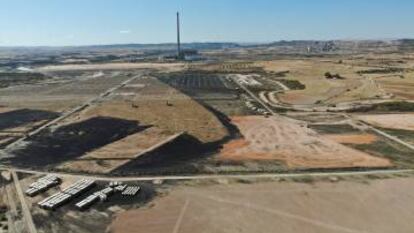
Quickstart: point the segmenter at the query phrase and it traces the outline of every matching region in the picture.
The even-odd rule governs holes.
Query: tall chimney
[[[180,16],[178,11],[177,14],[177,58],[181,59],[181,52],[180,31]]]

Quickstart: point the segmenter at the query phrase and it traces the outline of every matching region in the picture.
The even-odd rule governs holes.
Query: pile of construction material
[[[102,202],[107,201],[109,197],[113,195],[114,193],[119,192],[123,194],[121,195],[128,195],[130,196],[135,195],[139,192],[140,188],[141,187],[135,186],[133,186],[129,187],[121,182],[110,182],[108,186],[102,190],[101,190],[90,195],[81,201],[74,205],[77,207],[77,208],[83,210],[91,206],[97,202]]]
[[[86,192],[90,189],[95,185],[95,181],[86,179],[81,180],[76,182],[67,188],[59,192],[54,194],[47,198],[39,202],[38,205],[42,208],[50,210],[54,210],[59,207],[65,204],[71,200]],[[120,193],[124,196],[134,196],[142,189],[138,186],[129,186],[120,182],[110,182],[107,187],[88,196],[86,198],[75,204],[77,208],[82,210],[89,207],[97,202],[103,202],[108,200],[110,196],[116,193]],[[51,187],[53,183],[53,185],[60,183],[60,179],[54,176],[47,176],[40,179],[35,183],[31,185],[29,190],[25,193],[28,195],[32,195],[32,193],[39,192],[33,190],[44,190],[44,187]]]
[[[81,179],[83,180],[78,181],[62,191],[55,194],[49,197],[38,203],[38,205],[42,208],[46,209],[53,210],[62,205],[66,203],[77,196],[85,192],[89,189],[93,187],[95,185],[95,181],[86,179]]]
[[[134,196],[140,191],[140,187],[138,186],[129,186],[131,187],[127,187],[122,193],[122,195],[127,196]]]
[[[29,188],[25,191],[26,195],[31,197],[35,196],[40,193],[46,191],[51,188],[59,184],[62,181],[56,176],[52,175],[48,175],[39,179],[35,182],[31,184],[30,184]]]
[[[111,187],[108,187],[100,191],[94,193],[83,200],[74,205],[80,209],[85,209],[89,207],[95,203],[99,201],[106,201],[108,197],[114,193],[115,189]]]

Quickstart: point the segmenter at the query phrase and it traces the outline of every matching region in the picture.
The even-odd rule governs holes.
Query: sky
[[[143,43],[162,43],[175,41],[175,12],[180,10],[182,17],[182,42],[242,42],[246,43],[267,42],[282,40],[320,40],[343,39],[383,39],[414,38],[414,1],[410,0],[0,0],[0,46],[53,46]]]

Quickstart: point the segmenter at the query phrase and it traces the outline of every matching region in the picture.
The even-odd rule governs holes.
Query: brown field
[[[404,76],[403,80],[400,76],[400,75],[381,77],[376,77],[375,79],[376,81],[386,92],[391,93],[397,98],[410,100],[414,99],[414,73],[403,73]]]
[[[414,113],[409,113],[411,114],[388,114],[366,115],[358,115],[357,118],[368,123],[378,127],[394,129],[410,130],[414,130]]]
[[[389,233],[411,233],[414,228],[412,217],[413,209],[414,178],[397,178],[399,179],[373,180],[369,184],[352,181],[345,181],[337,183],[318,182],[311,184],[280,182],[199,186],[183,186],[174,188],[167,196],[157,199],[146,208],[127,211],[119,214],[110,226],[110,230],[115,233],[142,233],[146,232],[157,233],[192,233],[196,232],[217,233],[265,233],[272,232],[295,233],[301,232],[312,233],[361,233],[368,232]]]
[[[43,167],[51,163],[55,168],[78,172],[108,173],[121,167],[155,146],[162,145],[165,140],[177,134],[186,134],[202,143],[210,143],[220,141],[229,134],[228,130],[217,117],[217,116],[201,104],[188,96],[160,81],[155,78],[144,76],[137,77],[134,81],[118,89],[113,93],[92,102],[90,100],[136,75],[142,75],[142,71],[137,71],[124,73],[111,71],[102,76],[90,77],[85,78],[83,72],[72,78],[77,82],[61,82],[53,86],[22,86],[9,89],[0,89],[0,103],[7,102],[7,107],[1,108],[5,113],[0,113],[0,117],[7,118],[3,125],[10,121],[16,121],[17,117],[9,117],[7,110],[12,110],[16,109],[23,112],[14,114],[31,123],[24,125],[16,122],[13,130],[22,130],[23,133],[46,121],[40,121],[38,117],[36,123],[25,119],[30,112],[47,114],[37,109],[44,109],[44,104],[53,103],[51,114],[54,118],[58,116],[57,111],[68,110],[85,102],[89,102],[87,107],[71,115],[52,126],[56,130],[81,124],[84,128],[79,129],[81,134],[89,130],[90,125],[81,123],[92,122],[96,119],[109,118],[121,121],[126,120],[140,126],[140,130],[131,134],[124,134],[125,138],[116,132],[112,133],[114,139],[96,147],[91,144],[89,149],[84,151],[74,148],[75,152],[65,157],[70,148],[62,151],[56,152],[61,160],[51,159],[38,166]],[[73,95],[74,106],[69,106],[62,102],[50,97],[69,98],[68,94]],[[45,157],[44,153],[48,153],[54,150],[52,143],[45,143],[43,154],[37,154],[32,157],[40,156]],[[7,143],[14,138],[8,134],[0,139],[2,143]],[[22,147],[24,156],[30,156],[31,144],[26,148]],[[23,92],[34,93],[33,95],[19,98],[15,97]],[[35,110],[19,109],[31,105]],[[70,76],[72,73],[63,72],[55,74]],[[28,159],[15,158],[23,163]],[[8,102],[6,98],[10,98],[17,102]],[[32,104],[39,99],[40,105]],[[11,89],[20,90],[14,93]],[[119,132],[123,132],[124,129],[119,128]],[[12,129],[6,124],[7,130]],[[0,123],[0,133],[3,126]],[[72,140],[72,144],[79,143]]]
[[[23,108],[61,112],[73,108],[94,98],[100,94],[130,78],[126,75],[118,72],[112,72],[100,77],[90,77],[86,78],[79,74],[64,74],[65,78],[60,78],[58,82],[52,84],[20,85],[0,89],[0,106],[5,106],[18,109]]]
[[[90,118],[96,116],[104,116],[137,121],[142,125],[154,126],[162,130],[164,134],[173,134],[185,132],[195,137],[203,142],[212,142],[220,140],[228,134],[226,129],[217,118],[217,117],[201,105],[189,97],[166,85],[152,78],[148,78],[138,81],[146,87],[136,91],[137,95],[129,99],[108,101],[88,109],[82,112],[74,119],[70,119],[70,121]]]
[[[316,60],[285,60],[262,62],[255,63],[268,71],[278,72],[291,71],[287,74],[286,79],[297,80],[305,85],[307,89],[289,91],[278,95],[280,101],[290,104],[299,105],[310,105],[318,102],[327,103],[337,103],[347,101],[353,101],[363,99],[370,99],[383,94],[382,90],[369,79],[358,74],[356,72],[362,69],[361,67],[356,67],[345,64],[338,64],[337,61],[320,61]],[[329,72],[333,74],[339,74],[345,78],[345,80],[329,80],[324,77],[325,72]]]
[[[376,136],[372,134],[331,134],[327,135],[323,135],[324,138],[343,144],[369,144],[373,143],[378,139],[377,136]]]
[[[391,166],[391,162],[382,158],[378,158],[362,152],[344,146],[332,140],[325,139],[321,137],[314,131],[281,117],[266,118],[255,116],[247,117],[234,117],[232,122],[239,127],[244,137],[244,140],[233,141],[226,145],[218,157],[219,160],[278,160],[283,162],[290,168],[333,168],[356,167],[384,167]]]
[[[147,128],[142,131],[89,152],[80,157],[60,165],[58,168],[71,171],[80,172],[108,173],[132,161],[155,146],[159,147],[168,139],[178,134],[186,133],[203,143],[216,142],[227,136],[228,132],[225,126],[220,122],[216,116],[194,100],[178,91],[152,78],[147,77],[136,81],[133,85],[139,88],[128,87],[128,92],[134,91],[132,95],[121,98],[116,97],[90,107],[70,117],[62,122],[62,125],[72,124],[97,117],[108,117],[138,122],[140,126]],[[123,89],[119,89],[118,93],[122,93]]]

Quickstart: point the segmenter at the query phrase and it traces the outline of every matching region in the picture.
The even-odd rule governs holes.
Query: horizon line
[[[387,41],[410,40],[414,40],[414,38],[408,37],[402,37],[400,38],[365,38],[367,39],[362,38],[354,39],[350,38],[346,39],[347,38],[339,39],[283,39],[271,41],[261,41],[263,42],[257,41],[253,42],[231,41],[202,41],[184,42],[180,43],[183,45],[194,44],[205,44],[210,43],[223,44],[228,43],[226,44],[251,45],[263,45],[281,42],[287,42],[308,41],[308,42],[315,41],[323,42],[334,41],[356,41],[354,42],[363,41]],[[87,47],[116,46],[139,45],[151,46],[149,45],[174,45],[178,42],[171,42],[149,43],[135,43],[113,43],[91,44],[67,45],[0,45],[0,48],[64,48],[83,47]]]

